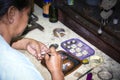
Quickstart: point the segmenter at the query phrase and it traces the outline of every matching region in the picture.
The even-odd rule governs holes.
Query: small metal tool
[[[78,78],[77,80],[78,80],[87,74],[95,68],[92,68],[79,77]]]

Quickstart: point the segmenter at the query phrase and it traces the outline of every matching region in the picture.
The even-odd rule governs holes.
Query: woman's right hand
[[[51,47],[50,49],[50,53],[46,54],[45,57],[45,62],[47,67],[51,74],[52,78],[52,80],[64,80],[64,76],[62,70],[62,62],[61,55],[58,53],[56,51],[54,47]],[[50,55],[49,56],[49,54],[50,54]]]

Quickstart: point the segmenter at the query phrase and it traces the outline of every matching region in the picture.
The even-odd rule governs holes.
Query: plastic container
[[[67,0],[67,4],[70,5],[74,5],[74,0]]]
[[[43,9],[43,16],[47,18],[49,17],[49,7],[51,4],[51,0],[44,0]]]
[[[70,53],[70,55],[71,55],[79,59],[80,60],[82,60],[86,58],[92,56],[90,55],[94,55],[95,51],[89,46],[85,43],[81,41],[82,40],[75,38],[70,39],[66,40],[61,43],[61,47],[66,51]]]

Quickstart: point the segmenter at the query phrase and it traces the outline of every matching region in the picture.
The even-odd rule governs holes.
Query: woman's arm
[[[51,74],[52,78],[52,80],[64,80],[64,75],[62,71],[62,62],[61,55],[57,53],[54,47],[52,47],[49,49],[42,43],[34,40],[32,39],[24,38],[22,39],[17,41],[12,44],[12,46],[13,48],[27,50],[38,59],[43,59],[43,57],[41,57],[41,54],[45,54],[44,57],[45,62],[47,67]]]
[[[45,55],[45,63],[46,63],[46,65],[49,71],[50,71],[52,78],[52,80],[64,80],[64,75],[62,71],[62,59],[61,59],[61,55],[57,53],[54,47],[52,47],[50,48],[50,53],[49,53],[50,55],[47,54]],[[52,55],[50,56],[50,55]]]
[[[25,38],[18,40],[15,42],[13,42],[11,46],[16,49],[22,50],[26,50],[38,59],[38,60],[43,58],[42,55],[43,54],[45,54],[49,52],[49,50],[46,45],[40,42],[33,39],[28,38]]]

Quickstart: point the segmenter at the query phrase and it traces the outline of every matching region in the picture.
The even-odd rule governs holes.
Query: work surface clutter
[[[49,20],[48,18],[44,18],[42,14],[42,9],[36,5],[35,4],[34,10],[34,14],[40,19],[36,22],[45,28],[44,29],[43,31],[38,30],[40,29],[35,29],[29,32],[25,37],[27,37],[35,39],[44,43],[49,47],[52,44],[57,44],[58,46],[56,50],[59,51],[59,50],[66,51],[61,45],[63,41],[74,39],[72,38],[78,39],[84,43],[92,49],[94,50],[94,54],[88,56],[82,60],[80,60],[80,66],[74,70],[69,74],[65,76],[65,80],[98,80],[120,80],[120,64],[118,63],[114,60],[108,56],[103,52],[101,51],[93,45],[87,41],[79,35],[78,35],[74,32],[65,26],[65,25],[58,21],[59,22],[53,23],[49,22]],[[45,79],[46,80],[50,80],[51,78],[49,71],[39,62],[41,61],[37,61],[33,56],[29,55],[26,51],[22,51],[33,63]],[[83,54],[87,54],[87,48],[86,51],[83,52]],[[68,66],[71,65],[69,61],[67,64]],[[72,45],[72,48],[76,47],[76,45]],[[81,48],[75,50],[79,52]],[[64,64],[63,69],[66,69],[66,65],[65,66]],[[92,79],[90,79],[91,75],[92,73]],[[82,55],[80,54],[75,57]],[[71,41],[74,43],[75,43],[75,41]],[[81,44],[77,45],[80,46],[81,46]],[[66,43],[69,44],[69,43],[70,42]],[[70,47],[68,46],[67,46],[68,48]],[[72,49],[71,52],[73,51],[74,52]],[[87,72],[88,72],[90,73],[86,73]],[[86,74],[84,75],[85,72]],[[82,76],[84,77],[81,77]],[[81,79],[78,79],[79,78]]]

